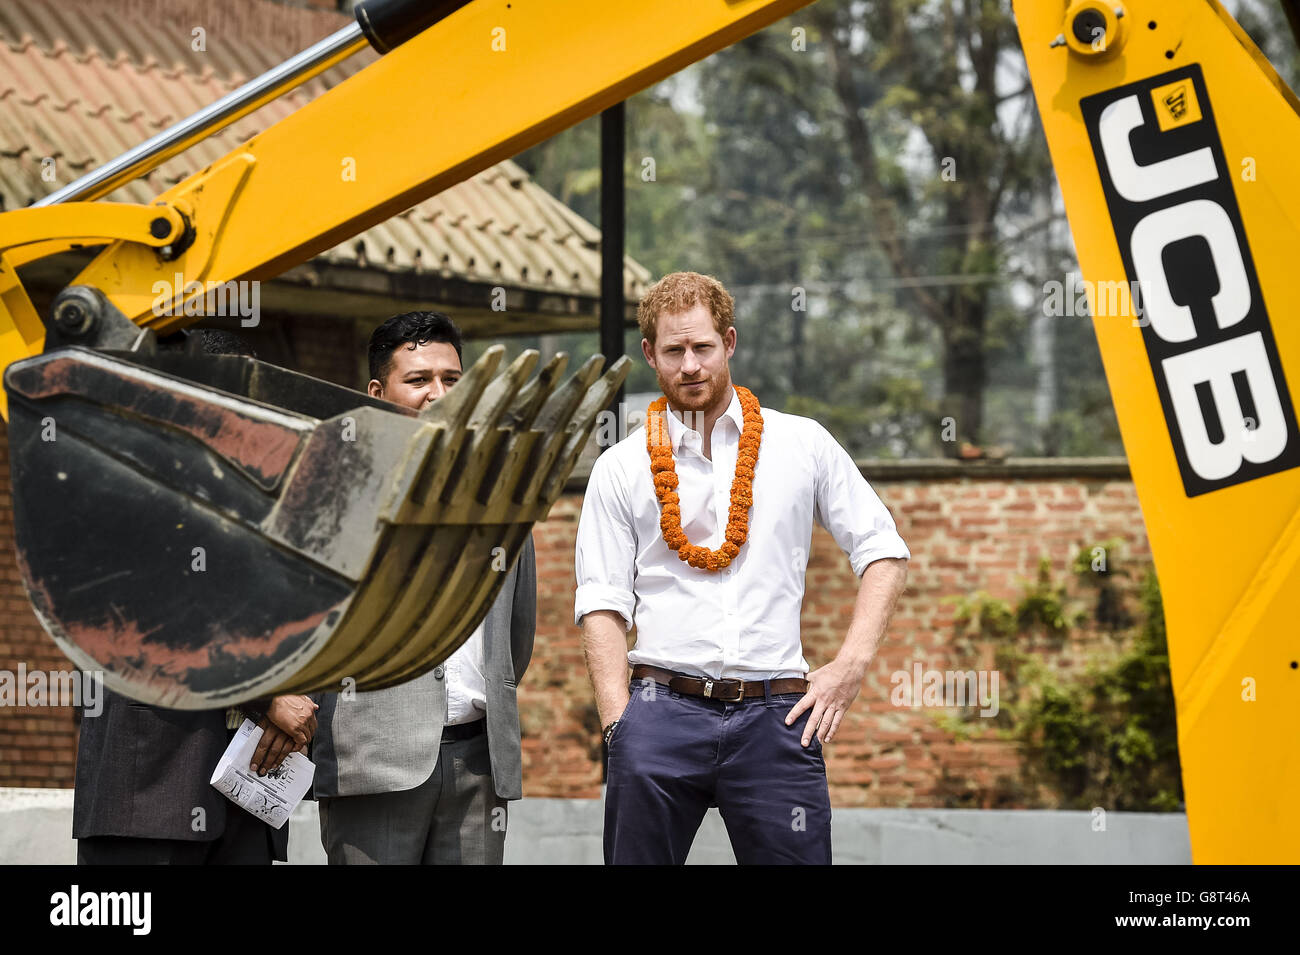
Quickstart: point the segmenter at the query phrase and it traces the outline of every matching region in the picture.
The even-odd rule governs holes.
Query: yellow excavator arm
[[[94,201],[142,167],[131,163],[55,203],[0,215],[0,361],[6,368],[18,543],[25,581],[42,622],[74,661],[104,671],[110,685],[145,700],[190,707],[221,705],[274,691],[334,686],[351,675],[362,690],[405,680],[443,659],[480,620],[500,580],[490,569],[499,549],[514,559],[533,521],[543,518],[625,367],[600,378],[592,366],[560,388],[555,364],[526,384],[535,355],[493,379],[499,350],[423,417],[249,360],[153,354],[148,336],[192,322],[178,302],[225,281],[266,279],[798,9],[806,0],[661,0],[655,3],[368,0],[357,19],[383,58],[142,208]],[[1284,599],[1300,590],[1300,438],[1290,384],[1300,378],[1293,258],[1300,187],[1291,170],[1300,141],[1297,101],[1251,42],[1214,0],[1019,0],[1017,24],[1093,307],[1096,331],[1164,592],[1185,788],[1195,862],[1300,860],[1299,763],[1290,751],[1300,706],[1297,638]],[[43,321],[17,279],[19,265],[78,245],[106,244]],[[142,577],[176,595],[149,613],[116,595]],[[324,68],[361,40],[338,37],[303,74]],[[154,152],[169,156],[216,127],[209,123]],[[222,574],[194,572],[195,547],[216,558]],[[227,120],[265,100],[260,93],[225,111]]]
[[[194,234],[180,255],[159,256],[159,248],[175,247],[174,236],[124,235],[106,228],[87,205],[73,210],[58,205],[0,215],[0,251],[8,258],[0,275],[14,283],[13,269],[31,260],[8,235],[8,216],[29,216],[20,241],[45,240],[33,250],[42,257],[98,236],[115,240],[73,282],[99,289],[129,320],[164,333],[192,321],[178,305],[200,286],[273,277],[346,239],[612,105],[805,5],[809,0],[660,0],[653,3],[610,3],[603,0],[434,2],[372,2],[358,9],[391,8],[411,17],[430,9],[445,14],[442,19],[235,150],[158,197],[162,212],[182,211]],[[5,364],[41,351],[41,325],[33,312],[14,307],[0,317],[0,363]],[[159,302],[156,281],[180,290],[180,301]]]
[[[1136,0],[1125,2],[1020,0],[1015,6],[1018,28],[1091,302],[1103,362],[1161,582],[1176,703],[1180,754],[1195,863],[1300,861],[1300,762],[1293,748],[1300,719],[1300,644],[1288,601],[1300,593],[1300,441],[1292,390],[1300,381],[1300,290],[1294,278],[1300,191],[1293,160],[1300,148],[1300,104],[1250,39],[1215,0]]]

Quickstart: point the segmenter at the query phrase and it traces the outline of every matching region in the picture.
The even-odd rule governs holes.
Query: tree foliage
[[[1029,342],[1031,322],[1042,313],[1042,286],[1076,268],[1008,2],[965,0],[822,0],[628,100],[627,251],[656,273],[688,268],[719,276],[737,298],[738,349],[732,372],[768,405],[820,418],[856,456],[900,457],[950,454],[959,443],[996,444],[1020,454],[1118,454],[1118,434],[1090,322],[1086,317],[1053,318],[1046,350],[1035,356]],[[540,183],[589,219],[599,221],[598,122],[592,119],[521,155],[520,161]],[[629,382],[630,391],[654,389],[654,376],[642,366]],[[637,335],[628,333],[628,352],[635,354]]]

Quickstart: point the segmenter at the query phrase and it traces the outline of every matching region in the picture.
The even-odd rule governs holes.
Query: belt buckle
[[[744,698],[744,681],[738,680],[721,679],[717,681],[708,678],[704,678],[704,695],[706,698],[715,699],[722,702],[741,702]],[[713,697],[713,690],[715,685],[734,682],[736,685],[736,695],[733,697]]]

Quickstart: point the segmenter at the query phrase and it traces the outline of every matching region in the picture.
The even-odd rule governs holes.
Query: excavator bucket
[[[535,523],[545,517],[630,366],[623,358],[601,377],[602,359],[593,358],[561,385],[565,359],[560,355],[530,380],[538,355],[527,351],[498,375],[504,349],[488,350],[448,395],[419,413],[250,358],[161,351],[62,347],[10,365],[3,380],[8,397],[15,536],[23,581],[44,628],[78,667],[101,672],[107,687],[140,701],[180,709],[216,708],[278,693],[384,688],[411,679],[445,659],[480,623]]]

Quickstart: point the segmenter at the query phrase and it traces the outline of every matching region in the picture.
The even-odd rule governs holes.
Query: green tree
[[[1024,86],[1008,92],[1000,88],[998,76],[1019,51],[1010,10],[996,4],[929,3],[912,0],[818,4],[809,11],[826,47],[827,81],[837,101],[840,136],[855,176],[854,203],[904,289],[912,311],[937,328],[941,340],[942,412],[955,420],[958,437],[978,443],[984,439],[984,406],[992,281],[1005,264],[996,229],[1005,204],[1040,180],[1045,157],[1031,124],[1012,125],[1001,105],[1026,93]],[[928,244],[914,240],[915,225],[947,240]],[[917,150],[916,165],[909,170],[907,158]],[[943,284],[927,280],[937,276],[952,278]],[[928,167],[929,174],[916,175],[917,167]]]

